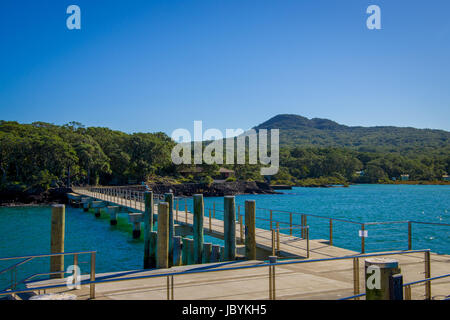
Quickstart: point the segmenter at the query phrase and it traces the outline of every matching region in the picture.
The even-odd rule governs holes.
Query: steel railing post
[[[425,278],[427,279],[431,277],[431,266],[430,251],[426,251],[425,254]],[[425,297],[427,300],[431,300],[431,281],[426,281],[425,284]]]
[[[412,250],[412,225],[411,221],[408,221],[408,250]]]
[[[358,295],[360,293],[360,289],[359,270],[359,258],[353,258],[353,280],[354,286],[353,291],[354,295]],[[357,300],[359,300],[359,296],[358,298],[354,298]]]
[[[90,282],[91,280],[90,287],[90,299],[95,299],[95,283],[92,282],[95,282],[95,269],[96,257],[95,252],[92,252],[91,254],[91,258],[90,265],[91,263],[90,278]]]
[[[276,225],[276,232],[277,250],[276,255],[279,255],[280,249],[280,235],[279,222],[277,222]]]
[[[73,284],[76,284],[78,276],[77,269],[78,271],[78,254],[75,253],[73,257],[74,273]]]
[[[404,296],[405,300],[411,300],[411,287],[412,286],[409,285],[405,286],[405,294]]]
[[[329,245],[332,246],[333,244],[333,221],[330,217],[329,224]]]
[[[289,233],[291,237],[292,235],[292,221],[293,215],[291,211],[289,214],[289,222],[290,220],[289,227],[290,225]]]
[[[365,253],[365,224],[361,224],[361,253]]]

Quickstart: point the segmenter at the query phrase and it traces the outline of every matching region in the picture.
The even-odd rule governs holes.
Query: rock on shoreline
[[[0,206],[21,206],[32,205],[45,204],[62,203],[66,203],[67,199],[66,194],[73,191],[71,188],[52,188],[46,191],[31,190],[29,191],[9,190],[4,190],[0,191]]]
[[[204,183],[169,184],[151,184],[150,186],[154,192],[160,194],[172,191],[175,196],[191,196],[195,194],[202,194],[206,197],[217,197],[242,194],[279,194],[268,183],[253,181],[236,181],[232,182],[214,183],[208,186]]]
[[[210,185],[203,183],[171,184],[152,184],[150,185],[154,193],[161,194],[172,191],[175,196],[190,196],[201,193],[206,197],[219,197],[228,195],[247,194],[279,194],[280,192],[273,190],[271,186],[264,182],[259,182],[251,181],[249,182],[241,181],[232,182],[214,183]],[[73,192],[71,188],[52,188],[44,192],[36,190],[32,191],[6,190],[0,191],[0,206],[20,206],[44,204],[63,203],[67,203],[66,193]],[[142,191],[146,190],[144,186],[129,186],[129,189],[137,189]]]

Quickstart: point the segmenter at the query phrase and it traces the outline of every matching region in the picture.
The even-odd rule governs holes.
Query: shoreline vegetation
[[[428,148],[417,142],[420,134],[427,136],[429,132],[419,130],[410,144],[402,141],[401,147],[396,147],[395,130],[390,132],[388,145],[366,145],[362,138],[357,141],[359,146],[338,145],[335,141],[331,146],[304,145],[299,142],[292,145],[288,137],[280,139],[279,172],[273,176],[267,177],[260,174],[261,164],[191,164],[175,165],[170,158],[175,142],[163,132],[130,134],[101,127],[86,127],[76,122],[61,125],[39,122],[28,124],[0,120],[0,204],[14,199],[18,203],[53,201],[50,190],[59,190],[67,186],[100,185],[172,185],[186,194],[202,191],[208,195],[275,193],[270,185],[317,187],[348,186],[352,184],[394,184],[449,185],[447,174],[450,170],[450,154],[448,142],[432,135]],[[319,130],[344,130],[338,126],[325,126],[321,121]],[[379,136],[378,131],[371,130],[373,142],[373,135]],[[314,144],[315,138],[311,136],[309,141]],[[288,122],[281,130],[287,130]],[[193,188],[188,185],[204,186]]]

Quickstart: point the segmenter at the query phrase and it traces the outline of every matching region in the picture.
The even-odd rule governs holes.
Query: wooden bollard
[[[156,268],[157,245],[157,233],[156,231],[152,231],[149,235],[149,250],[147,262],[147,268]]]
[[[153,192],[149,191],[144,193],[144,201],[145,205],[143,221],[144,223],[144,269],[150,268],[154,268],[155,264],[152,265],[150,262],[150,253],[151,249],[150,242],[151,233],[153,230],[153,211],[154,207],[153,202]]]
[[[169,207],[169,267],[172,266],[173,260],[174,259],[173,252],[173,246],[174,226],[174,216],[173,212],[174,206],[174,200],[173,193],[166,193],[165,195],[165,199],[164,201],[168,203]]]
[[[130,223],[134,224],[133,225],[133,239],[139,239],[141,235],[141,224],[143,217],[144,216],[140,213],[129,213],[128,216]]]
[[[400,270],[398,266],[398,260],[387,258],[366,258],[365,261],[366,296],[366,300],[389,300],[391,293],[390,282],[390,278],[392,275],[400,273]]]
[[[194,202],[194,214],[193,229],[194,251],[194,264],[202,264],[203,244],[204,240],[203,221],[204,211],[203,194],[197,194],[193,196]]]
[[[207,263],[211,262],[212,244],[213,243],[204,243],[203,248],[203,256],[202,261],[203,263]]]
[[[120,208],[117,206],[109,206],[108,205],[107,210],[110,216],[110,225],[117,225],[118,209]]]
[[[235,260],[236,254],[236,228],[235,205],[235,196],[225,196],[224,199],[224,248],[225,246],[224,253],[224,261]]]
[[[211,250],[211,255],[210,262],[219,262],[220,260],[220,246],[218,245],[214,245],[213,243]]]
[[[186,265],[191,265],[195,263],[194,260],[194,243],[193,239],[187,238],[188,237],[184,238],[183,239],[183,249],[184,247],[186,254],[184,258],[183,256],[183,262],[184,260]]]
[[[188,244],[189,239],[187,237],[183,237],[182,240],[182,265],[188,265],[189,245]]]
[[[224,254],[225,250],[224,246],[220,246],[219,249],[219,261],[221,262],[225,261],[224,258]]]
[[[65,206],[62,204],[56,204],[52,205],[51,226],[51,253],[64,253],[65,231]],[[57,256],[51,256],[50,261],[50,272],[59,272],[64,271],[64,255],[59,255]],[[52,274],[50,278],[64,278],[64,273],[58,274]]]
[[[173,260],[172,265],[175,266],[181,266],[182,264],[182,247],[181,236],[174,236],[173,239]]]
[[[158,205],[158,220],[157,227],[158,231],[157,246],[157,268],[169,268],[168,256],[169,258],[168,250],[169,252],[169,204],[165,202],[160,202]]]
[[[248,260],[256,260],[256,238],[255,225],[256,213],[255,215],[256,210],[255,201],[253,200],[246,200],[245,203],[245,255]]]

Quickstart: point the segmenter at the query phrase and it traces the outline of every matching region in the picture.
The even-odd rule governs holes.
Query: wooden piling
[[[65,206],[62,204],[56,204],[52,205],[51,226],[51,253],[64,253],[65,231]],[[63,254],[58,256],[51,256],[50,261],[50,272],[59,272],[64,271],[64,258]],[[64,272],[59,274],[52,274],[50,278],[64,278]]]
[[[147,268],[156,268],[157,247],[157,232],[155,231],[151,231],[149,235],[149,250],[147,262]]]
[[[213,243],[204,243],[203,248],[203,254],[202,263],[207,263],[211,262],[212,244]]]
[[[165,202],[158,203],[158,222],[157,227],[158,231],[157,240],[157,268],[168,268],[169,266],[168,260],[169,254],[168,256],[169,244],[169,204]]]
[[[174,226],[174,216],[173,212],[174,202],[174,197],[173,193],[166,193],[164,202],[168,203],[169,207],[169,259],[169,267],[171,267],[173,262],[174,257],[173,252],[173,246]]]
[[[236,254],[236,228],[235,205],[235,196],[225,196],[224,199],[224,261],[235,260]]]
[[[151,244],[150,239],[151,233],[153,230],[153,192],[147,190],[144,194],[144,204],[145,202],[144,216],[144,269],[151,268],[150,263],[150,253],[151,249],[150,244]]]
[[[175,266],[181,266],[182,264],[182,247],[181,236],[173,236],[173,258],[172,265]]]
[[[256,206],[254,200],[246,200],[245,203],[245,255],[248,260],[256,260],[256,229],[255,225],[256,215]]]
[[[110,225],[115,226],[113,225],[117,225],[118,208],[118,206],[109,206],[108,205],[107,210],[110,216]]]
[[[219,262],[220,260],[220,246],[218,245],[214,245],[213,243],[211,251],[211,255],[210,262]]]
[[[225,250],[224,246],[220,246],[219,249],[219,261],[221,262],[225,261],[224,258],[224,254]]]
[[[189,249],[188,243],[189,239],[187,237],[183,237],[182,240],[182,265],[188,265],[188,261]]]
[[[194,263],[198,264],[202,263],[203,245],[204,240],[203,221],[204,211],[203,194],[197,194],[193,196],[194,202],[193,232],[194,248]]]
[[[186,253],[187,251],[186,258],[186,264],[189,265],[195,264],[194,259],[194,240],[189,238],[184,238],[183,241],[183,247],[186,243]]]

